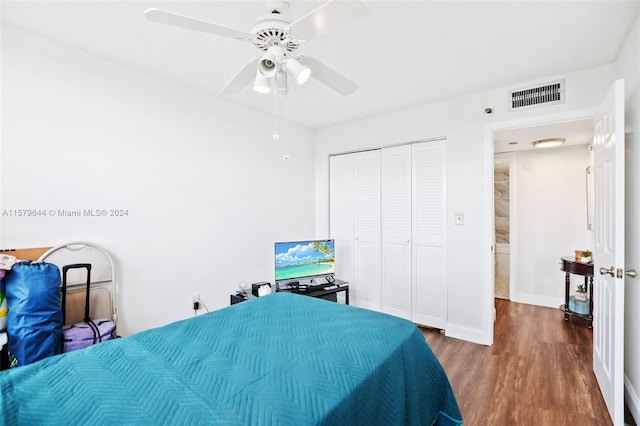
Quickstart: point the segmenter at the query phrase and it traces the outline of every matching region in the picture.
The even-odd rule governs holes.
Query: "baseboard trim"
[[[632,385],[627,375],[625,375],[624,380],[625,384],[624,389],[625,398],[625,402],[631,414],[636,422],[640,421],[640,398],[638,394]]]
[[[482,329],[472,328],[465,326],[458,325],[450,323],[447,323],[445,331],[445,336],[455,338],[475,343],[490,346],[492,343],[491,338]],[[493,323],[491,325],[493,328]]]
[[[514,298],[510,299],[515,302],[539,306],[553,308],[558,308],[565,303],[564,299],[555,297],[542,297],[538,295],[523,293],[517,293]]]

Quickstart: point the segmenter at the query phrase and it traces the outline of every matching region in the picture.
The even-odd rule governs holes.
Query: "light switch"
[[[454,223],[457,225],[464,225],[464,214],[462,213],[455,213],[454,216]]]

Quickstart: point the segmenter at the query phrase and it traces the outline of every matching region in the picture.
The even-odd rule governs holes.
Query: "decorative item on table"
[[[263,281],[256,283],[252,283],[251,288],[252,286],[252,294],[257,297],[266,295],[271,293],[271,284],[268,282]]]
[[[575,300],[580,301],[584,302],[588,300],[588,297],[586,287],[584,284],[581,284],[577,286],[575,293]]]
[[[573,296],[571,296],[569,300],[569,309],[574,312],[583,315],[587,315],[590,313],[590,309],[589,302],[587,301],[582,301],[577,299]]]
[[[592,252],[589,250],[575,250],[575,258],[576,262],[585,263],[590,263],[592,260]]]
[[[239,290],[238,289],[238,294],[243,295],[243,296],[248,294],[249,287],[249,283],[245,280],[242,280],[238,282],[238,286]]]

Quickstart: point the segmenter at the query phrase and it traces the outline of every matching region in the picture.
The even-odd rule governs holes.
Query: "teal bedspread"
[[[66,425],[130,424],[173,425],[457,425],[462,423],[459,409],[444,370],[413,323],[392,316],[300,295],[277,293],[231,306],[217,311],[44,360],[33,364],[0,373],[0,423],[11,425],[57,424]]]

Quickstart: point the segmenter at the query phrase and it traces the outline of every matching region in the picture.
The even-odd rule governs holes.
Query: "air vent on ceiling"
[[[557,104],[565,102],[565,92],[564,87],[566,82],[562,79],[535,87],[523,88],[510,91],[510,100],[509,111],[514,111],[537,106],[550,105]]]

